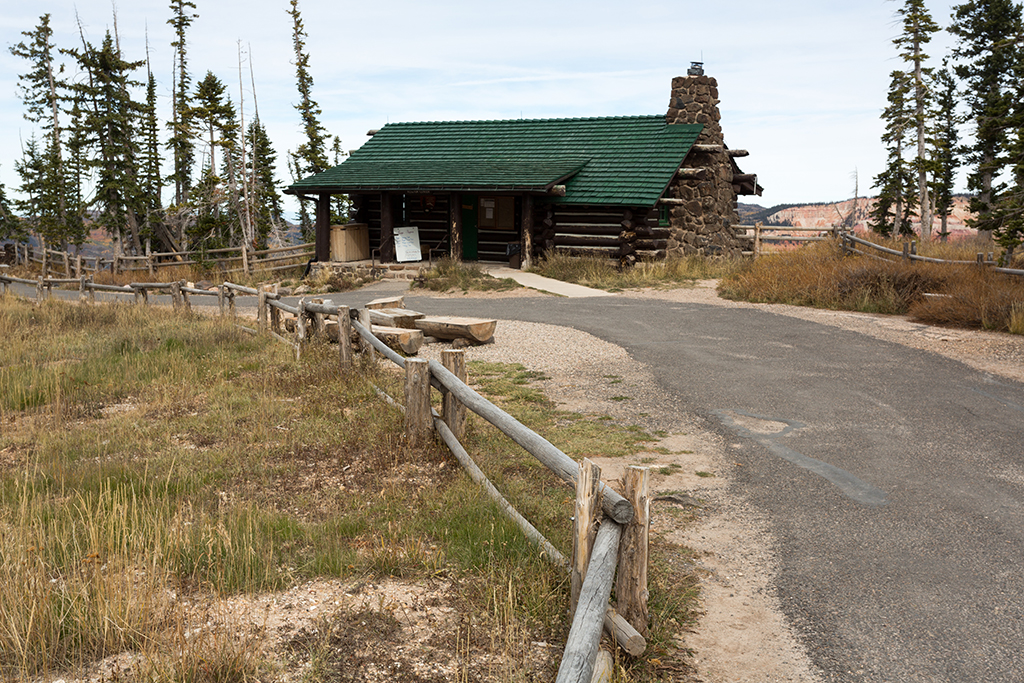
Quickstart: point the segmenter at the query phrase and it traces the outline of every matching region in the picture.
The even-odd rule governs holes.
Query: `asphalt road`
[[[778,588],[784,609],[829,681],[1024,681],[1024,463],[1024,385],[992,377],[945,358],[830,327],[758,310],[621,298],[485,300],[417,299],[407,294],[407,306],[437,314],[475,315],[569,325],[626,348],[634,359],[651,367],[671,401],[705,420],[734,444],[735,486],[767,515],[778,543]],[[749,430],[750,415],[775,423],[776,429]]]
[[[651,367],[668,399],[728,438],[737,466],[733,485],[770,519],[780,571],[777,586],[782,605],[827,681],[1024,681],[1024,427],[1024,385],[992,376],[938,356],[838,329],[759,310],[622,298],[419,299],[406,292],[406,306],[436,314],[473,315],[568,325],[626,348],[634,359]],[[368,290],[330,297],[337,303],[357,305],[382,294]]]

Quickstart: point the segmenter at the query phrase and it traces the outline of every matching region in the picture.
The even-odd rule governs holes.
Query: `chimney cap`
[[[693,61],[690,67],[687,71],[687,75],[692,76],[700,76],[704,75],[703,62]]]

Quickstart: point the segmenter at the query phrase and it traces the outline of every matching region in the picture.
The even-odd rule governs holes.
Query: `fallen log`
[[[485,343],[493,337],[497,321],[493,319],[468,318],[464,317],[424,317],[415,321],[415,327],[427,335],[443,339],[465,338],[480,343]]]
[[[425,314],[402,308],[382,308],[378,309],[369,309],[371,324],[409,329],[416,329],[415,322],[417,320],[426,317]]]
[[[424,336],[422,331],[409,329],[376,325],[372,325],[371,328],[373,335],[393,348],[398,349],[408,355],[413,355],[417,354],[423,343]]]
[[[400,296],[391,297],[376,299],[369,302],[363,308],[370,309],[404,308],[404,297]]]

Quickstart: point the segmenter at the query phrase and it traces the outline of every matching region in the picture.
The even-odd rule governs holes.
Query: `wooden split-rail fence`
[[[753,232],[753,251],[752,255],[756,258],[765,253],[764,249],[765,243],[804,243],[825,241],[835,238],[839,233],[839,229],[835,227],[827,228],[820,227],[766,226],[761,222],[757,222],[752,226],[736,226],[740,229]],[[794,235],[789,233],[817,233]]]
[[[405,371],[404,406],[377,389],[384,398],[404,411],[406,432],[412,442],[427,440],[436,432],[468,473],[551,562],[567,568],[571,574],[571,627],[556,681],[578,683],[611,680],[612,656],[600,647],[602,636],[634,657],[645,652],[649,618],[647,578],[650,519],[649,468],[629,467],[620,493],[600,480],[600,468],[586,458],[581,464],[468,386],[463,349],[443,350],[441,362],[401,356],[373,334],[368,308],[356,310],[327,301],[301,299],[295,307],[282,302],[279,293],[226,282],[212,290],[195,289],[182,282],[138,283],[122,286],[94,284],[84,275],[77,279],[40,278],[31,280],[0,275],[4,294],[12,284],[35,286],[38,302],[51,296],[53,286],[78,284],[82,302],[95,302],[97,292],[132,294],[136,303],[148,304],[151,291],[169,294],[175,307],[191,309],[191,296],[217,297],[221,316],[236,316],[236,295],[248,295],[257,297],[257,328],[239,326],[252,333],[264,332],[295,348],[297,359],[311,339],[324,337],[330,317],[336,319],[338,334],[338,363],[342,372],[354,369],[353,332],[358,336],[360,351],[375,360],[380,355]],[[576,487],[572,560],[568,560],[527,520],[510,505],[474,462],[462,444],[468,411],[472,411],[507,435],[560,478]],[[439,390],[443,397],[441,414],[431,409],[431,388]],[[295,315],[294,335],[289,338],[281,314]],[[614,609],[609,604],[613,585],[617,596]]]
[[[994,272],[998,272],[1011,275],[1024,276],[1024,270],[1000,267],[996,261],[994,252],[977,252],[975,261],[965,260],[949,260],[923,256],[917,254],[917,240],[904,242],[902,252],[858,237],[854,233],[847,231],[842,231],[839,236],[844,253],[863,255],[884,261],[901,260],[908,262],[921,262],[956,265],[977,265],[990,268]],[[1007,263],[1012,262],[1013,250],[1009,249],[1002,258]]]
[[[104,271],[113,273],[144,272],[154,275],[162,268],[197,265],[206,266],[214,263],[221,273],[239,272],[249,274],[257,270],[266,271],[275,271],[298,267],[313,257],[315,244],[309,243],[259,250],[245,246],[205,250],[174,252],[151,252],[147,245],[145,255],[126,255],[117,253],[106,257],[96,256],[90,257],[47,248],[45,240],[41,240],[41,246],[33,248],[27,244],[14,245],[15,265],[39,265],[45,278],[52,272],[57,273],[62,272],[68,278]]]

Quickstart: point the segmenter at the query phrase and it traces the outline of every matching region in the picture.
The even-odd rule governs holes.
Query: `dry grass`
[[[724,297],[759,302],[781,303],[877,313],[910,315],[913,319],[931,324],[995,330],[1019,333],[1021,304],[1024,300],[1024,279],[1000,274],[980,266],[882,261],[864,256],[844,256],[836,242],[827,242],[762,258],[720,283],[719,291]],[[927,252],[947,259],[968,260],[978,245],[959,243],[945,245],[932,243]]]
[[[508,278],[495,278],[488,275],[476,264],[464,262],[446,257],[438,260],[437,264],[426,272],[422,280],[413,283],[413,287],[425,288],[434,291],[442,292],[457,291],[505,291],[517,288],[519,284]]]
[[[512,680],[523,642],[559,642],[566,633],[567,576],[542,558],[437,445],[410,449],[404,437],[402,415],[375,397],[374,384],[400,397],[400,374],[366,364],[356,373],[339,373],[334,349],[313,344],[297,363],[290,350],[263,337],[243,334],[228,321],[193,318],[165,309],[122,305],[87,306],[51,301],[38,306],[0,296],[0,422],[0,678],[20,680],[78,670],[109,655],[131,652],[133,680],[245,681],[266,678],[267,655],[257,647],[257,634],[218,627],[196,632],[196,605],[219,596],[279,590],[315,577],[399,576],[414,581],[440,576],[459,582],[457,612],[478,621],[471,648],[512,665],[495,680]],[[473,418],[466,444],[501,490],[557,546],[568,549],[572,492],[492,427]],[[538,377],[518,367],[482,367],[481,376],[508,410],[570,452],[630,453],[649,437],[635,430],[559,413],[530,383]],[[661,624],[682,623],[689,603],[666,605]],[[630,669],[630,680],[646,680],[643,667]]]
[[[546,256],[531,270],[543,276],[585,286],[613,291],[647,288],[661,288],[692,284],[697,280],[723,277],[735,271],[743,263],[734,259],[718,257],[688,256],[655,261],[641,261],[629,268],[620,268],[607,259],[595,256],[573,256],[557,253],[553,253]]]

